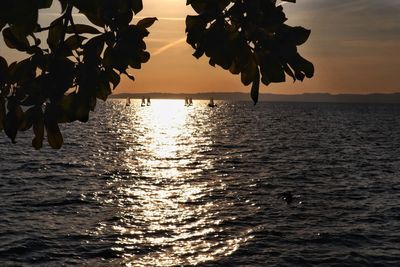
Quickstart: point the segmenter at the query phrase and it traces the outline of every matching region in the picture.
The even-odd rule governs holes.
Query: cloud
[[[186,37],[182,38],[181,38],[170,43],[159,48],[154,52],[153,51],[152,56],[156,56],[176,46],[180,44],[185,42],[186,38]]]

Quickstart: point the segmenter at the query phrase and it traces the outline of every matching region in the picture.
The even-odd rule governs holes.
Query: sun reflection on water
[[[230,234],[224,233],[224,222],[235,219],[220,215],[221,211],[234,204],[226,200],[217,200],[210,197],[214,190],[224,190],[225,185],[221,179],[204,174],[213,167],[213,157],[200,157],[206,153],[212,140],[205,127],[210,127],[209,114],[204,106],[185,107],[181,100],[154,100],[151,106],[142,107],[136,106],[124,109],[128,114],[120,132],[128,145],[122,159],[122,164],[133,174],[123,180],[118,186],[119,198],[113,200],[118,206],[118,222],[112,225],[112,230],[119,235],[114,249],[121,252],[126,266],[158,266],[193,265],[203,262],[217,259],[232,253],[244,242],[251,238],[250,232]]]

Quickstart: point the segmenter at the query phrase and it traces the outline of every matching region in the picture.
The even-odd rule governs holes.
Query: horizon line
[[[400,94],[400,90],[396,92],[379,92],[357,93],[342,93],[320,92],[307,92],[291,94],[273,93],[261,93],[260,91],[260,95],[280,95],[287,96],[306,95],[310,95],[314,94],[317,95],[321,95],[322,94],[335,96],[340,95],[357,95],[364,96],[380,94],[383,95],[387,95]],[[159,92],[155,91],[153,92],[130,92],[112,93],[111,97],[112,96],[116,96],[122,94],[161,94],[178,95],[187,94],[185,95],[207,94],[251,94],[248,92],[234,91],[226,92],[220,91],[222,92],[212,92],[208,91],[204,92],[193,92],[189,93],[185,92]]]

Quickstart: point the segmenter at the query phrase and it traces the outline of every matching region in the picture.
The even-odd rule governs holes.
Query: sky
[[[300,54],[315,64],[315,74],[313,78],[294,83],[288,77],[287,82],[260,87],[262,93],[296,94],[301,93],[326,92],[335,94],[340,93],[371,93],[378,92],[385,93],[400,92],[400,86],[396,79],[400,70],[400,0],[358,0],[344,1],[322,0],[298,0],[296,4],[284,3],[284,10],[288,19],[287,24],[294,26],[300,25],[312,30],[310,39],[299,48]],[[199,60],[192,56],[193,50],[185,41],[185,18],[187,14],[194,14],[190,7],[186,6],[186,0],[143,0],[144,10],[138,14],[138,18],[155,16],[160,19],[150,29],[150,36],[145,39],[152,56],[149,62],[143,65],[141,70],[129,70],[136,78],[135,83],[124,78],[114,93],[131,92],[162,92],[185,93],[210,92],[248,92],[251,87],[242,85],[238,75],[233,75],[219,67],[211,67],[204,56]],[[56,18],[52,14],[58,7],[43,11],[42,22],[46,22]],[[4,53],[3,43],[0,52]]]

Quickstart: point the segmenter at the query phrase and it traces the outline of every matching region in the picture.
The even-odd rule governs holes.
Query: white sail
[[[126,100],[126,106],[130,106],[131,102],[130,97],[127,97]]]

